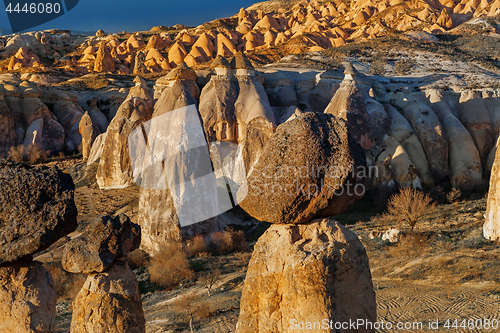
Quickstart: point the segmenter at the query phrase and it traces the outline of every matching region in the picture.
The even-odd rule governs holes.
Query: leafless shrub
[[[429,196],[418,190],[410,188],[403,188],[401,192],[392,196],[388,204],[388,211],[384,216],[390,220],[398,220],[409,225],[413,233],[416,224],[426,213],[428,209],[432,207],[432,200]]]
[[[453,203],[458,202],[461,198],[461,192],[459,189],[453,188],[447,195],[447,200],[451,203]]]
[[[151,277],[151,281],[159,286],[166,288],[171,288],[179,284],[183,279],[190,280],[194,278],[194,273],[191,269],[186,256],[182,249],[181,243],[172,243],[163,245],[158,252],[151,259],[148,268]]]
[[[210,261],[208,270],[200,275],[199,280],[200,284],[206,288],[207,288],[209,298],[212,294],[212,291],[215,286],[219,281],[221,278],[221,272],[219,268],[219,264],[217,263],[211,262]]]
[[[210,311],[206,304],[200,302],[200,296],[192,294],[186,294],[180,296],[178,300],[174,303],[174,307],[178,310],[184,313],[187,317],[189,321],[190,332],[194,332],[193,327],[193,323],[195,316],[204,317],[208,317],[207,312]]]

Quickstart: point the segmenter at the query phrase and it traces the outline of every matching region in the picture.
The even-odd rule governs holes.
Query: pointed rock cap
[[[134,80],[133,81],[136,85],[137,86],[145,86],[147,85],[145,80],[139,76],[136,76]]]
[[[198,78],[196,72],[183,61],[181,61],[176,67],[176,68],[172,70],[166,75],[165,79],[168,80],[175,80],[179,79],[190,80],[196,82]]]
[[[239,51],[235,55],[231,61],[232,68],[254,70],[254,68],[252,64],[248,58],[243,52]]]
[[[345,76],[346,75],[349,74],[353,76],[358,74],[357,70],[354,67],[351,62],[349,62],[344,71]]]
[[[230,68],[230,64],[228,60],[220,55],[216,55],[218,56],[213,60],[211,67],[214,68],[220,67],[225,68]]]

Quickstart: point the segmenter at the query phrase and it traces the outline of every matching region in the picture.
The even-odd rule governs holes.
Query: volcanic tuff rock
[[[50,274],[44,266],[37,262],[30,262],[19,261],[0,266],[0,333],[50,333],[56,330],[55,324],[56,304],[57,295],[54,283]]]
[[[360,197],[354,190],[359,181],[357,169],[366,166],[363,150],[349,134],[345,121],[328,114],[305,113],[290,121],[285,122],[278,127],[267,143],[259,159],[248,177],[248,194],[239,205],[258,220],[274,223],[304,223],[318,216],[329,216],[338,214],[346,210]],[[240,189],[237,196],[244,195],[244,190]]]
[[[236,329],[236,333],[287,332],[297,332],[291,324],[293,319],[299,322],[321,322],[324,318],[336,322],[346,322],[362,319],[374,322],[376,318],[376,301],[372,283],[368,257],[363,246],[356,235],[337,222],[325,220],[315,220],[305,224],[291,225],[282,225],[274,224],[261,236],[256,244],[249,264],[241,299],[239,320]],[[374,330],[364,330],[344,330],[341,332],[374,332]],[[334,328],[325,330],[312,330],[312,332],[338,332]]]
[[[71,333],[121,333],[125,332],[134,333],[145,333],[145,320],[137,281],[128,265],[126,261],[117,261],[105,273],[93,274],[89,275],[84,285],[76,297],[73,303],[73,312],[71,326]]]
[[[132,179],[128,142],[128,138],[131,132],[138,126],[151,118],[153,102],[148,89],[145,83],[141,78],[137,77],[135,81],[137,86],[131,88],[126,100],[121,105],[108,127],[102,155],[97,172],[97,182],[100,188],[122,188],[127,186],[131,183]]]
[[[74,186],[72,178],[58,169],[41,166],[33,167],[23,164],[4,160],[0,160],[0,219],[0,264],[14,261],[22,257],[29,256],[48,247],[62,237],[75,230],[77,226],[77,211],[74,200]]]
[[[483,226],[483,234],[485,238],[491,241],[500,241],[500,197],[499,193],[500,187],[500,182],[499,178],[500,174],[500,149],[497,148],[495,158],[491,172],[491,176],[489,186],[486,214],[485,215],[485,222]]]
[[[99,219],[88,225],[83,234],[79,237],[74,239],[67,244],[64,249],[62,261],[63,268],[67,271],[74,273],[99,273],[107,270],[117,258],[124,257],[130,252],[138,248],[141,240],[141,228],[136,224],[132,223],[126,215],[122,214],[113,219],[107,215]]]

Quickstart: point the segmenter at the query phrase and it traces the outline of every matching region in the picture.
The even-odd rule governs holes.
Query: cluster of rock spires
[[[61,238],[77,229],[77,211],[73,197],[74,185],[71,177],[56,168],[36,167],[4,160],[0,161],[0,250],[0,332],[56,332],[55,322],[57,294],[53,279],[41,263],[33,260],[34,255],[46,249]],[[62,266],[68,272],[89,274],[86,282],[73,303],[73,318],[70,332],[145,332],[145,321],[137,282],[124,257],[140,245],[141,233],[139,226],[130,222],[128,216],[120,215],[114,219],[105,216],[91,223],[82,235],[67,243],[63,253]]]
[[[367,255],[358,237],[336,221],[316,218],[338,214],[349,208],[359,198],[354,189],[364,181],[356,176],[357,169],[366,167],[363,150],[349,134],[348,127],[344,121],[329,114],[307,113],[281,125],[270,138],[257,163],[248,176],[248,194],[239,205],[257,219],[273,223],[257,242],[248,268],[241,299],[239,320],[235,332],[293,332],[293,319],[300,323],[314,323],[327,319],[332,322],[346,322],[359,320],[376,321],[376,304]],[[333,324],[327,331],[335,332]],[[361,329],[362,332],[373,332],[369,329]]]
[[[379,0],[362,0],[347,2],[336,0],[324,3],[316,0],[296,3],[291,9],[281,8],[268,12],[258,9],[258,5],[243,9],[233,17],[211,22],[208,29],[205,24],[195,28],[162,32],[161,26],[152,29],[153,36],[146,40],[141,33],[134,33],[124,40],[117,34],[106,36],[101,29],[93,38],[71,37],[67,32],[56,31],[55,37],[51,36],[55,32],[40,32],[0,39],[0,57],[12,57],[6,69],[14,70],[24,67],[43,67],[37,56],[45,55],[57,60],[54,66],[63,69],[67,72],[83,74],[91,72],[113,72],[127,74],[144,74],[148,72],[160,72],[174,67],[184,60],[190,67],[211,61],[218,55],[228,57],[240,51],[248,53],[263,52],[276,46],[282,46],[285,55],[325,49],[344,45],[346,41],[380,37],[400,32],[423,31],[430,34],[444,33],[474,18],[499,15],[500,11],[500,0],[471,0],[455,1],[451,0],[415,1],[392,0],[388,2]],[[80,48],[80,52],[66,52],[69,45]],[[499,34],[493,27],[491,34]]]

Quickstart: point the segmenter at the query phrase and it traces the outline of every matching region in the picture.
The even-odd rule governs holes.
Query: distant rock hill
[[[157,26],[146,32],[126,33],[107,35],[101,30],[94,36],[70,36],[60,31],[33,32],[0,37],[0,59],[11,59],[0,64],[0,70],[15,70],[28,66],[43,67],[47,65],[82,74],[93,72],[111,72],[121,74],[130,74],[138,71],[154,73],[173,68],[183,60],[189,67],[206,66],[217,56],[230,57],[240,50],[250,57],[262,55],[260,61],[273,62],[284,56],[339,47],[347,43],[406,33],[414,39],[433,41],[434,35],[460,33],[464,29],[479,33],[499,36],[499,26],[480,21],[486,17],[498,16],[500,12],[500,0],[410,0],[360,0],[348,2],[339,0],[329,1],[279,1],[275,0],[256,4],[228,18],[218,19],[193,28],[180,25],[171,27]],[[18,52],[21,46],[44,58],[41,62],[33,62],[23,58],[28,52]],[[482,23],[479,32],[474,25],[464,26],[467,22]],[[108,64],[112,58],[116,66],[103,66],[103,62]]]

